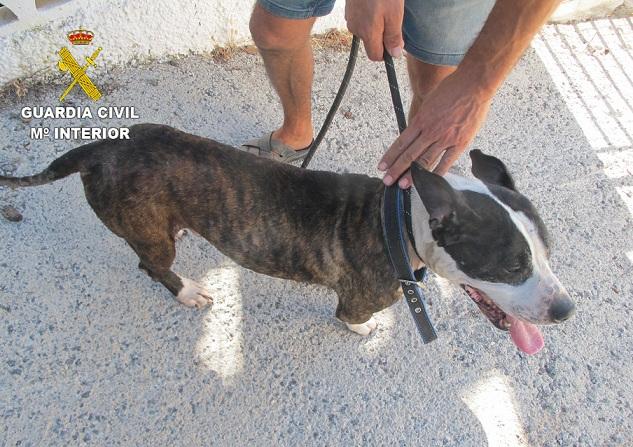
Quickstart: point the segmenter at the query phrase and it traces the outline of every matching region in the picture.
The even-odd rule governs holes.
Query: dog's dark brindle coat
[[[339,300],[336,316],[347,323],[365,323],[373,314],[389,306],[399,298],[399,283],[394,277],[383,241],[380,211],[384,185],[379,179],[361,175],[302,170],[240,152],[229,146],[160,125],[144,124],[130,127],[130,140],[100,141],[72,150],[55,161],[41,174],[31,177],[25,185],[42,184],[80,171],[87,199],[97,215],[112,232],[126,240],[140,258],[139,267],[177,296],[183,286],[181,279],[170,269],[175,257],[175,235],[180,229],[189,228],[204,237],[223,253],[248,269],[267,275],[328,286],[337,292]]]
[[[242,266],[267,275],[326,285],[338,292],[339,302],[336,314],[353,331],[365,336],[377,327],[372,315],[398,300],[399,283],[395,280],[383,240],[380,210],[384,187],[379,179],[358,175],[308,171],[244,153],[225,145],[164,126],[144,124],[130,128],[130,140],[100,141],[77,148],[58,158],[40,174],[18,178],[0,176],[0,187],[38,186],[80,171],[88,202],[108,228],[127,241],[140,257],[140,266],[169,289],[186,306],[205,306],[211,298],[203,287],[169,270],[175,258],[175,238],[180,229],[193,229]],[[417,269],[422,261],[413,254],[419,253],[431,269],[453,283],[460,284],[495,327],[509,330],[511,339],[521,351],[533,355],[545,345],[537,324],[559,323],[574,315],[574,303],[548,264],[549,253],[545,228],[530,202],[516,190],[510,175],[502,161],[476,150],[470,152],[475,180],[451,174],[441,177],[413,164],[411,170],[415,193],[411,194],[412,231],[415,236],[415,249],[409,244],[410,255]]]

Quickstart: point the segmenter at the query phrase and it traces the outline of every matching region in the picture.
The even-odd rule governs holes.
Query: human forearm
[[[497,0],[483,28],[455,72],[447,77],[425,97],[421,106],[410,120],[409,125],[389,148],[380,161],[378,168],[385,171],[384,182],[389,185],[398,180],[401,187],[405,188],[411,185],[410,177],[400,178],[409,168],[415,159],[425,167],[443,175],[471,143],[487,115],[492,98],[527,47],[533,37],[558,4],[558,0]]]
[[[497,0],[483,28],[457,69],[453,76],[460,79],[465,87],[469,89],[471,93],[486,99],[490,99],[501,85],[518,60],[527,48],[533,37],[545,22],[559,3],[559,0]]]

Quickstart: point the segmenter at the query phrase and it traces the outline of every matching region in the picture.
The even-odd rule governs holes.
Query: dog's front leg
[[[343,292],[338,290],[339,301],[336,312],[336,317],[345,323],[348,329],[360,335],[364,336],[368,335],[377,328],[377,323],[373,316],[373,311],[368,307],[369,301],[358,295],[347,292]]]
[[[339,297],[339,301],[336,313],[336,317],[345,323],[348,329],[363,336],[367,336],[376,329],[378,325],[373,316],[374,313],[382,311],[396,302],[401,299],[402,295],[398,283],[385,286],[381,283],[372,285],[370,280],[364,280],[350,283],[340,284],[335,289]]]
[[[358,324],[351,323],[345,322],[348,329],[360,335],[365,336],[369,335],[373,330],[377,328],[377,322],[372,315],[366,322]]]

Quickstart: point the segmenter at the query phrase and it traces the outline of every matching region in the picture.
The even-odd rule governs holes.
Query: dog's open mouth
[[[544,344],[544,339],[538,327],[533,324],[523,321],[506,313],[501,309],[486,295],[483,292],[468,285],[462,285],[462,287],[473,301],[475,302],[483,314],[490,320],[493,325],[499,329],[510,332],[511,339],[518,349],[529,355],[535,354],[543,348]]]

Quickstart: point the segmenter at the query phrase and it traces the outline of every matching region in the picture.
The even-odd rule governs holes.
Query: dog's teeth
[[[467,285],[464,288],[466,292],[471,298],[471,299],[477,303],[481,302],[482,300],[482,296],[476,290],[471,287]]]

